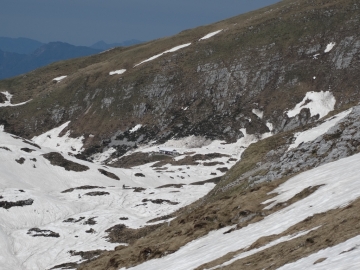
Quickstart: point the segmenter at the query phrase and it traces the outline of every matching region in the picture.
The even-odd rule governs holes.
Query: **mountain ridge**
[[[76,184],[65,178],[64,196],[59,188],[50,191],[56,198],[60,197],[69,205],[80,205],[83,198],[94,197],[90,202],[99,210],[91,213],[71,210],[71,214],[44,224],[34,218],[34,228],[25,227],[12,233],[19,239],[27,239],[34,246],[33,234],[59,234],[59,240],[38,240],[46,250],[57,242],[62,255],[46,267],[89,269],[247,269],[308,268],[331,269],[340,265],[356,269],[360,229],[358,223],[359,191],[357,178],[360,147],[359,69],[360,39],[359,33],[360,9],[354,0],[285,0],[274,5],[210,25],[184,31],[177,35],[124,48],[117,48],[95,55],[52,64],[22,76],[1,81],[0,135],[12,144],[0,146],[5,163],[6,148],[14,151],[8,167],[23,166],[29,174],[35,156],[41,170],[64,171],[62,159],[48,160],[36,152],[26,152],[24,143],[44,148],[43,152],[58,152],[64,159],[88,166],[88,171],[66,173]],[[112,187],[101,184],[111,173],[121,178]],[[174,149],[179,156],[163,155],[162,148]],[[34,254],[28,264],[40,262],[42,258]],[[3,189],[5,199],[16,191]],[[71,234],[65,237],[60,228],[66,228]],[[83,233],[80,225],[92,225]],[[120,211],[122,217],[114,216],[113,210]],[[85,189],[94,189],[90,196]],[[100,184],[95,185],[100,174]]]

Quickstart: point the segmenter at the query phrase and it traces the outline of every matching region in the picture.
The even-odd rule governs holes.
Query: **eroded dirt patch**
[[[89,192],[84,194],[84,195],[89,196],[97,196],[110,195],[110,194],[109,192],[99,191],[95,191],[93,192]]]
[[[25,200],[21,200],[13,202],[5,201],[0,201],[0,207],[4,208],[5,209],[10,209],[10,208],[18,206],[19,207],[30,205],[32,205],[34,201],[33,199],[29,199]],[[0,200],[1,199],[4,197],[0,196]]]
[[[66,193],[71,192],[75,190],[80,190],[95,189],[103,189],[106,187],[96,186],[84,185],[86,186],[75,187],[77,188],[71,188],[63,191],[60,193]]]
[[[27,234],[31,235],[33,237],[53,237],[57,238],[60,237],[59,233],[54,232],[50,230],[42,230],[38,228],[33,228],[28,230]]]
[[[70,171],[80,172],[89,170],[89,167],[72,161],[65,159],[60,153],[56,152],[51,152],[49,153],[43,155],[43,156],[50,161],[51,164],[55,166],[59,166],[64,168],[65,170]]]
[[[102,169],[98,169],[99,172],[104,175],[108,177],[116,180],[120,180],[120,178],[116,175],[115,174]]]
[[[109,242],[114,243],[132,243],[141,238],[144,237],[161,226],[162,224],[151,225],[147,226],[137,229],[128,228],[126,225],[122,224],[118,224],[106,230],[108,234],[107,238]]]

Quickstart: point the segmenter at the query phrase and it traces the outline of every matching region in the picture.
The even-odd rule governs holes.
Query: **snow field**
[[[213,188],[215,184],[207,184],[200,186],[184,186],[180,188],[172,188],[156,189],[157,186],[171,183],[172,179],[158,176],[153,170],[141,170],[147,177],[135,177],[134,174],[139,170],[132,170],[109,168],[76,159],[63,153],[66,159],[88,166],[89,170],[82,172],[67,171],[61,167],[51,165],[42,155],[55,149],[43,147],[39,149],[23,142],[21,138],[16,139],[9,134],[0,132],[0,147],[6,147],[12,151],[0,148],[0,162],[3,166],[0,172],[0,189],[1,201],[17,202],[22,200],[33,199],[33,204],[8,209],[0,208],[0,246],[3,255],[0,256],[0,269],[46,269],[65,262],[79,261],[80,257],[76,256],[70,256],[69,250],[84,251],[99,249],[110,250],[119,244],[107,243],[105,230],[117,224],[124,224],[132,228],[138,228],[145,225],[147,221],[156,217],[169,214],[205,195]],[[34,227],[59,233],[60,237],[33,237],[27,233],[29,229]],[[179,203],[174,206],[165,202],[161,204],[148,203],[144,204],[143,199],[159,199],[168,200]],[[120,181],[113,180],[99,173],[99,167],[120,176]],[[66,193],[60,193],[67,189],[86,185],[96,186],[100,188],[88,189],[79,189]],[[123,184],[130,187],[146,187],[145,191],[137,193],[130,189],[122,189]],[[53,139],[58,140],[57,136],[67,123],[55,130],[50,131]],[[89,196],[84,194],[96,191],[110,193],[102,196]],[[90,218],[95,218],[96,224],[90,226],[84,223]],[[81,217],[85,219],[74,223],[63,221],[71,218],[77,220]],[[25,163],[19,165],[15,160],[21,157],[25,159]],[[30,153],[19,150],[24,147],[35,150]],[[95,233],[86,233],[90,228],[94,229]],[[120,220],[119,217],[128,217],[128,220]],[[39,138],[47,138],[46,135]]]
[[[354,200],[360,197],[360,181],[357,180],[360,173],[360,167],[356,165],[360,163],[360,153],[356,155],[323,165],[293,177],[272,192],[279,195],[263,204],[270,203],[266,208],[269,209],[278,203],[287,201],[295,195],[305,189],[311,186],[324,185],[307,197],[276,212],[266,217],[262,220],[256,223],[251,224],[243,228],[224,235],[223,233],[232,227],[227,227],[219,230],[210,232],[208,235],[189,243],[176,252],[165,257],[149,261],[129,269],[134,269],[138,270],[143,269],[174,269],[178,270],[183,269],[193,269],[205,263],[212,261],[229,253],[248,247],[261,237],[275,234],[279,234],[308,217],[316,214],[326,212],[333,209],[345,206]],[[343,256],[352,256],[350,252]],[[209,252],[209,250],[216,250],[216,252]]]

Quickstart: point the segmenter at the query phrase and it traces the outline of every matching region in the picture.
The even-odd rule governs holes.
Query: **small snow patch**
[[[60,76],[53,79],[53,81],[55,81],[59,82],[66,78],[68,76],[66,75],[64,76]]]
[[[138,66],[146,62],[151,61],[163,55],[164,54],[171,52],[174,52],[178,50],[186,47],[191,45],[191,43],[187,43],[187,44],[180,45],[173,48],[169,50],[165,51],[164,52],[151,57],[135,65],[134,67]]]
[[[124,74],[122,73],[126,72],[126,69],[120,69],[122,70],[118,70],[109,72],[109,75]]]
[[[310,91],[312,92],[307,92],[306,95],[302,101],[296,105],[293,109],[286,112],[287,116],[289,117],[293,117],[300,113],[301,109],[306,108],[310,110],[312,116],[319,114],[319,118],[321,118],[328,114],[330,111],[334,110],[334,106],[336,102],[336,100],[332,93],[328,91],[324,92],[323,91],[319,92],[318,92]]]
[[[259,118],[262,119],[263,117],[263,111],[262,111],[258,109],[253,109],[252,112],[254,114]]]
[[[270,131],[271,132],[272,132],[274,128],[272,123],[268,122],[267,121],[266,125]]]
[[[210,33],[199,39],[199,41],[207,39],[212,37],[221,32],[223,29],[213,32]]]
[[[327,53],[331,51],[336,44],[335,42],[332,42],[328,44],[324,52],[325,53]]]
[[[131,129],[128,131],[131,133],[135,132],[141,128],[143,126],[140,124],[138,124]]]

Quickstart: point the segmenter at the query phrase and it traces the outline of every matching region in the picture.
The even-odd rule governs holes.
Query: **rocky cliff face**
[[[0,116],[6,130],[24,136],[31,137],[71,120],[69,128],[74,136],[85,135],[85,143],[89,153],[103,150],[110,142],[117,147],[120,155],[135,145],[155,140],[161,142],[173,137],[183,137],[191,135],[205,136],[211,139],[221,139],[231,142],[243,136],[241,127],[251,134],[269,132],[269,122],[276,132],[290,130],[314,121],[320,117],[305,109],[295,117],[290,117],[284,112],[291,109],[304,98],[307,92],[331,91],[336,100],[335,108],[341,108],[349,104],[354,104],[359,98],[359,69],[360,37],[357,30],[360,16],[357,4],[353,1],[285,1],[272,7],[237,17],[206,27],[186,31],[173,38],[155,41],[127,49],[115,49],[109,52],[85,59],[56,64],[21,77],[1,82],[0,89],[14,93],[14,100],[33,100],[19,108],[1,108]],[[192,42],[187,48],[164,54],[158,58],[134,67],[143,60],[177,45]],[[205,33],[223,29],[220,33],[206,40],[199,40]],[[143,127],[129,138],[127,131],[140,123]],[[128,69],[124,74],[110,76],[109,72],[117,68]],[[65,80],[55,84],[51,80],[58,75],[69,75]],[[252,111],[257,109],[263,116],[261,118]]]

